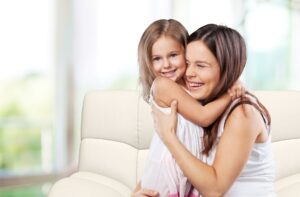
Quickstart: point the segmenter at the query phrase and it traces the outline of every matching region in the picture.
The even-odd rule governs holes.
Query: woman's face
[[[154,44],[152,47],[151,61],[152,63],[154,74],[157,76],[161,76],[169,78],[173,80],[173,81],[177,81],[182,78],[185,72],[186,68],[184,49],[182,45],[177,41],[171,37],[169,36],[161,36]]]
[[[187,69],[186,70],[185,79],[186,85],[192,96],[193,97],[198,100],[203,100],[208,98],[212,93],[218,84],[220,77],[220,67],[215,57],[207,47],[201,40],[191,42],[187,45],[186,54]]]

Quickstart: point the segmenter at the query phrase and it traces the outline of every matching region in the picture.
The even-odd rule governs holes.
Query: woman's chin
[[[201,92],[195,91],[191,90],[193,91],[189,91],[191,96],[196,99],[198,100],[202,100],[206,98],[205,97],[203,93]]]

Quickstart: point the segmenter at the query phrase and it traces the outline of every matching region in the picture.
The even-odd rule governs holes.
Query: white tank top
[[[273,159],[271,143],[271,137],[270,134],[268,140],[262,143],[255,143],[245,166],[240,175],[225,195],[225,197],[271,197],[276,196],[274,190],[274,174]],[[229,107],[224,114],[219,124],[217,141],[209,153],[209,156],[205,158],[206,162],[210,165],[213,163],[215,156],[218,143],[224,131],[225,122],[227,118],[229,113],[236,103],[240,101],[240,99],[235,99]],[[266,125],[270,131],[269,125]],[[262,117],[266,120],[266,117]],[[251,99],[251,101],[255,101]]]

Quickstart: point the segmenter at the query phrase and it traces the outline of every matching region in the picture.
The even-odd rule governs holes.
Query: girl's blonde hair
[[[145,101],[149,103],[150,89],[152,84],[156,76],[155,75],[152,68],[152,47],[157,40],[162,36],[169,36],[179,42],[185,49],[187,44],[188,33],[185,27],[179,22],[173,19],[163,19],[152,22],[154,23],[150,24],[144,32],[140,40],[138,47],[138,52],[139,74],[139,81],[142,85],[143,89],[142,94]]]

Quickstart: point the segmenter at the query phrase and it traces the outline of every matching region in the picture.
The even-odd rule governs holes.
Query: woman
[[[213,124],[205,129],[204,144],[205,145],[203,153],[206,155],[205,162],[198,160],[187,151],[178,140],[175,134],[176,112],[176,103],[172,107],[172,114],[168,116],[162,113],[153,106],[154,117],[156,128],[162,140],[172,154],[181,169],[193,186],[197,189],[205,196],[223,196],[236,197],[245,196],[258,197],[275,196],[273,186],[274,176],[273,161],[271,148],[270,123],[270,117],[267,110],[252,94],[248,93],[242,98],[235,99],[229,106],[223,115]],[[200,28],[189,37],[186,54],[187,63],[188,65],[185,78],[188,89],[193,97],[200,99],[204,104],[217,98],[225,92],[231,84],[239,78],[246,64],[246,48],[244,40],[238,32],[230,28],[213,24],[209,24]]]

